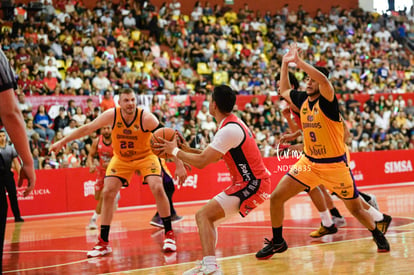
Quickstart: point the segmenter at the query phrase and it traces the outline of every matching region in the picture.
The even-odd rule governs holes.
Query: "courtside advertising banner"
[[[23,217],[24,216],[68,212],[85,211],[93,211],[97,205],[94,196],[94,186],[97,175],[89,173],[89,168],[69,168],[64,169],[36,170],[37,181],[35,190],[27,198],[23,197],[24,187],[17,188],[19,206]],[[349,166],[353,173],[357,186],[370,186],[399,183],[414,182],[414,173],[413,169],[414,159],[414,150],[396,150],[394,151],[384,151],[357,153],[352,153],[349,162]],[[175,202],[182,202],[206,200],[210,199],[222,191],[231,184],[230,175],[223,160],[209,165],[203,169],[192,168],[185,183],[180,185],[176,182],[176,191],[173,198]],[[140,175],[134,175],[128,187],[122,188],[119,207],[125,207],[156,204],[148,185],[143,185]],[[274,157],[264,159],[265,164],[271,173],[272,186],[273,190],[280,180],[289,170],[292,165],[300,158],[302,154],[285,151]],[[175,168],[175,163],[167,163],[173,175]],[[13,217],[9,206],[8,216]]]

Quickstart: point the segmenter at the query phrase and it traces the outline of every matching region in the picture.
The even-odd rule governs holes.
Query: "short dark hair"
[[[289,77],[289,81],[290,83],[293,87],[293,89],[297,90],[299,87],[299,83],[297,79],[293,73],[290,72],[288,73]],[[275,78],[275,82],[276,82],[280,80],[280,73],[278,73]]]
[[[324,67],[318,66],[314,66],[317,70],[324,74],[328,79],[329,77],[329,70]]]
[[[220,85],[215,87],[212,96],[213,101],[215,102],[219,110],[224,113],[228,113],[232,112],[234,106],[236,101],[236,92],[226,85]]]

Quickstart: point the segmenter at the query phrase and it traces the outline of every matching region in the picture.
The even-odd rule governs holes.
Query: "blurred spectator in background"
[[[110,91],[108,90],[107,89],[104,93],[104,97],[102,99],[100,106],[102,112],[103,112],[108,109],[112,108],[116,106],[113,98]]]
[[[39,105],[37,113],[35,114],[33,122],[35,127],[35,131],[39,134],[40,138],[45,139],[43,140],[51,141],[55,135],[55,131],[51,128],[53,125],[53,121],[47,113],[44,105]]]

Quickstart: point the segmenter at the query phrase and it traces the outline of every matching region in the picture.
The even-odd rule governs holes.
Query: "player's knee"
[[[282,194],[276,190],[277,191],[272,192],[270,199],[270,202],[272,205],[277,204],[283,204],[284,201],[283,198]]]
[[[160,198],[164,196],[165,194],[164,188],[163,188],[162,184],[160,184],[153,186],[151,189],[153,194],[155,198]]]
[[[102,198],[105,200],[114,200],[116,195],[118,191],[118,190],[107,188],[105,188],[102,192]]]
[[[195,218],[198,225],[204,222],[209,219],[208,218],[207,213],[201,209],[196,212]]]

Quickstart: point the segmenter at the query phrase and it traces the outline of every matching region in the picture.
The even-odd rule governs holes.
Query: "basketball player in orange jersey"
[[[333,205],[333,209],[329,208],[329,203],[324,195],[324,191],[321,186],[318,186],[313,189],[309,190],[308,194],[319,213],[321,220],[321,225],[319,229],[311,232],[310,236],[314,238],[318,238],[328,234],[333,234],[337,232],[338,221],[344,223],[345,223],[344,217],[342,220],[335,220],[332,212],[336,213],[340,215],[337,209]],[[299,128],[298,124],[301,122],[293,121],[291,118],[291,110],[294,116],[294,112],[289,108],[287,108],[282,111],[282,115],[287,119],[288,125],[292,132],[296,133]],[[289,81],[295,90],[300,86],[296,78],[292,73],[288,73]],[[276,84],[276,88],[280,94],[280,73],[275,78]],[[290,136],[297,136],[293,134],[286,134],[281,137],[280,144],[284,143],[283,139]],[[290,147],[289,146],[289,150],[303,151],[295,145]],[[292,109],[295,110],[294,108],[292,105]]]
[[[378,204],[377,204],[375,195],[364,193],[359,191],[359,195],[361,196],[364,209],[367,210],[374,220],[378,229],[385,235],[392,220],[392,217],[386,214],[379,212]],[[289,126],[294,132],[297,128],[296,132],[282,136],[280,141],[281,143],[294,140],[302,134],[300,119],[296,106],[292,105],[288,108],[289,115],[286,115],[287,112],[284,113],[285,117],[289,121]],[[325,186],[321,185],[318,187],[322,192],[327,206],[332,216],[332,219],[336,226],[341,227],[346,225],[346,222],[334,205],[332,198]],[[320,237],[329,233],[329,228],[327,228],[322,224],[318,230],[311,233],[311,237]],[[344,131],[344,142],[346,143],[350,136],[350,132],[345,123],[343,123]],[[350,156],[348,147],[346,144],[345,147],[347,163],[349,166]],[[296,150],[303,151],[303,144],[296,144]],[[291,113],[294,118],[294,122],[290,115]],[[311,196],[313,202],[315,203],[313,197]],[[341,114],[341,118],[343,122],[343,118]]]
[[[99,137],[92,143],[90,151],[88,155],[87,163],[90,168],[90,173],[97,171],[97,179],[94,186],[95,190],[95,198],[98,202],[94,213],[89,222],[88,227],[90,229],[96,229],[97,227],[96,221],[101,212],[102,199],[101,192],[104,186],[104,179],[107,167],[113,155],[112,141],[111,136],[111,126],[106,126],[101,128]],[[177,215],[172,203],[172,195],[174,192],[174,183],[169,170],[165,163],[165,159],[160,159],[162,166],[162,170],[163,186],[169,201],[172,223],[181,221],[183,217]],[[150,224],[156,226],[163,228],[164,226],[161,218],[157,212],[152,219]],[[118,192],[114,209],[115,212],[117,205],[120,198],[120,193]],[[99,162],[98,166],[95,165],[94,157],[98,157]]]
[[[176,251],[176,245],[174,233],[172,229],[170,212],[168,200],[162,184],[161,171],[161,165],[157,156],[152,153],[150,142],[152,132],[159,128],[160,124],[157,118],[151,113],[137,107],[135,95],[133,89],[122,89],[119,93],[119,107],[109,109],[100,115],[94,120],[80,127],[67,136],[50,147],[50,151],[59,152],[63,145],[70,141],[89,134],[96,130],[109,124],[112,125],[112,145],[114,154],[107,168],[104,183],[100,235],[97,243],[93,249],[87,253],[87,257],[97,257],[106,255],[112,251],[108,240],[111,222],[113,217],[113,213],[114,203],[116,195],[122,186],[128,186],[131,179],[135,171],[139,171],[143,179],[149,186],[155,198],[158,211],[163,221],[165,232],[165,236],[163,248],[163,252],[171,252]],[[183,183],[187,176],[185,168],[182,161],[176,160],[177,168],[175,177],[179,179],[179,183]]]
[[[96,208],[94,213],[90,220],[89,225],[88,224],[89,229],[96,229],[97,227],[96,223],[97,217],[101,214],[102,198],[101,194],[104,186],[104,180],[106,169],[113,155],[112,141],[111,136],[111,125],[107,125],[100,129],[100,134],[93,142],[90,149],[87,160],[87,164],[90,169],[90,173],[97,171],[97,177],[95,185],[94,184],[95,193],[94,195],[97,202]],[[95,166],[96,156],[98,159],[99,164]],[[119,199],[119,192],[117,196]]]
[[[236,94],[229,86],[221,85],[214,88],[209,106],[209,110],[216,120],[219,126],[213,141],[203,150],[189,149],[187,145],[178,149],[176,139],[171,142],[164,140],[160,143],[161,151],[177,157],[183,161],[200,169],[223,158],[230,173],[232,181],[231,185],[212,199],[196,213],[196,220],[202,247],[203,257],[201,265],[185,272],[184,275],[203,274],[220,275],[222,272],[216,261],[215,246],[217,239],[216,226],[225,219],[240,214],[243,218],[268,198],[271,186],[270,173],[265,166],[259,149],[256,143],[254,135],[245,124],[232,113],[233,108],[236,101]]]
[[[259,259],[268,259],[276,253],[284,252],[288,247],[282,235],[282,228],[284,216],[284,203],[301,191],[314,189],[317,185],[322,184],[341,198],[348,209],[371,233],[378,248],[378,252],[388,252],[390,248],[389,244],[383,233],[376,226],[374,220],[363,207],[350,169],[347,164],[344,137],[344,132],[338,104],[332,84],[328,80],[328,72],[325,68],[312,66],[299,57],[297,45],[292,44],[288,53],[284,55],[282,63],[281,85],[281,94],[289,104],[293,104],[300,109],[300,117],[303,131],[304,143],[304,154],[281,180],[271,195],[270,208],[273,236],[272,240],[266,240],[266,246],[255,255]],[[286,86],[290,87],[287,71],[287,65],[291,62],[295,63],[297,67],[307,73],[308,77],[305,93],[282,88]]]
[[[331,196],[323,184],[318,186],[308,193],[319,212],[321,217],[322,223],[319,229],[310,233],[310,236],[316,238],[329,234],[338,232],[335,228],[327,226],[326,222],[332,221],[338,227],[346,226],[346,222],[334,204]],[[385,234],[392,219],[389,215],[384,214],[379,211],[375,196],[370,194],[359,192],[364,201],[363,202],[364,209],[367,210],[374,219],[378,228]],[[283,135],[280,140],[280,143],[291,141],[302,135],[302,131],[300,119],[299,110],[295,105],[291,104],[281,112],[287,121],[292,133]],[[288,72],[289,81],[290,86],[289,86],[283,88],[289,90],[291,85],[295,91],[299,86],[298,82],[293,74]],[[351,133],[345,123],[343,123],[344,131],[344,141],[346,145]],[[291,150],[303,151],[303,144],[298,144],[288,148]],[[346,146],[346,151],[348,164],[349,164],[350,158],[348,147]],[[329,213],[322,211],[327,207],[333,219],[328,219]],[[319,194],[322,194],[325,203],[321,202],[321,198]],[[280,75],[279,74],[276,78],[277,85]],[[279,85],[277,87],[279,91]],[[342,115],[341,118],[343,122]]]

